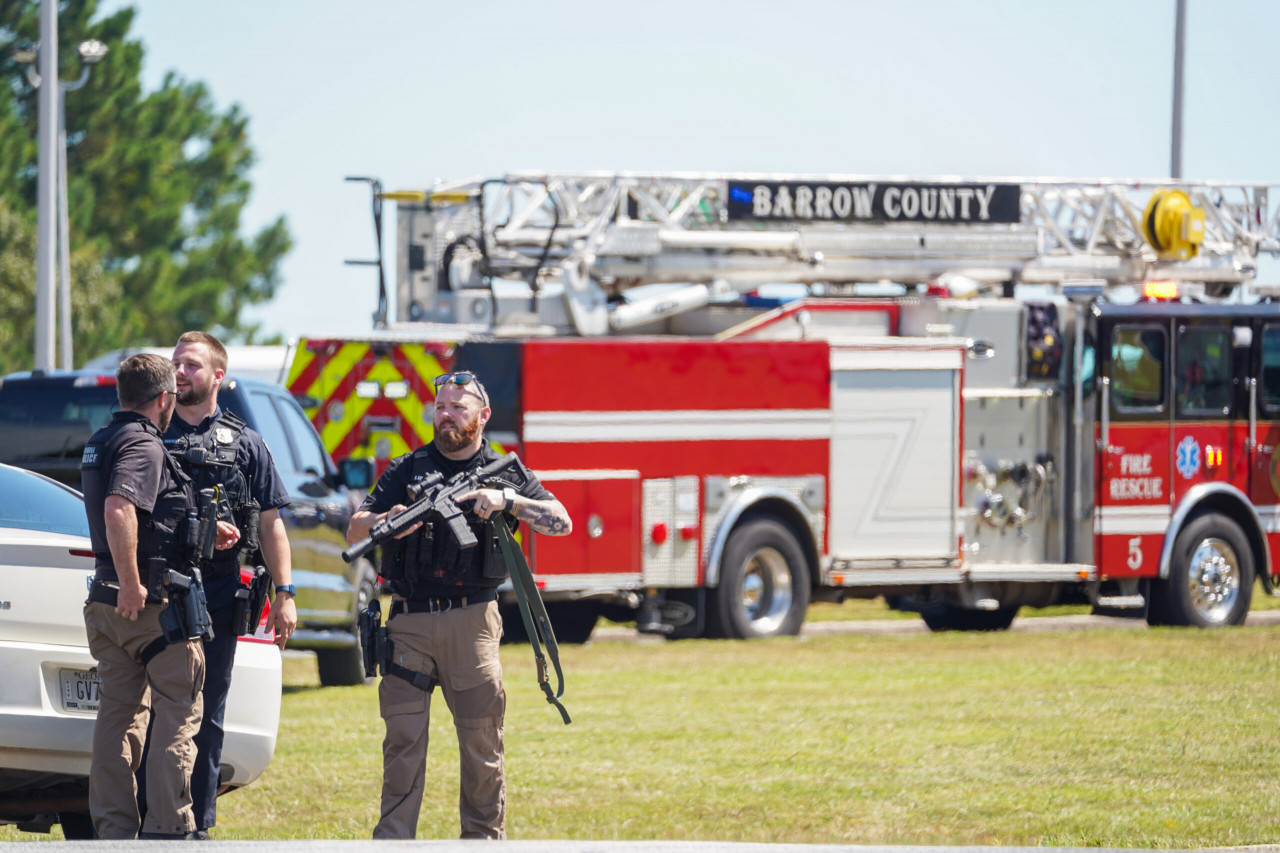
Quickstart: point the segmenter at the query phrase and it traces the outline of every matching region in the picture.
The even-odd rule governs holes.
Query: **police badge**
[[[215,428],[215,439],[217,443],[227,445],[233,443],[234,439],[234,434],[231,429],[223,427]]]

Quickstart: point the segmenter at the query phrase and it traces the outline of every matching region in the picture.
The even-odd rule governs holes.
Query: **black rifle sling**
[[[526,630],[535,656],[538,682],[548,701],[557,708],[566,725],[571,722],[570,716],[560,700],[564,692],[564,680],[558,656],[558,647],[548,615],[531,572],[521,550],[515,543],[508,525],[500,521],[494,525]],[[553,693],[548,680],[546,660],[541,650],[544,643],[558,680],[557,690]]]

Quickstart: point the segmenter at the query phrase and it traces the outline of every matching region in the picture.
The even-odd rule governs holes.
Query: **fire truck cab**
[[[1004,630],[1020,608],[1074,602],[1144,617],[1153,624],[1213,626],[1242,623],[1257,579],[1274,595],[1273,546],[1280,545],[1280,306],[1255,281],[1257,255],[1280,251],[1276,211],[1264,186],[1122,182],[906,180],[852,177],[513,173],[498,179],[444,183],[409,193],[374,192],[377,228],[384,199],[399,204],[395,294],[382,285],[372,334],[302,342],[288,377],[335,458],[371,455],[381,464],[430,440],[434,374],[474,369],[492,399],[491,442],[520,454],[571,512],[574,534],[523,540],[560,638],[583,641],[601,614],[665,636],[754,637],[798,633],[809,601],[882,596],[892,607],[918,612],[933,630]],[[767,297],[769,284],[788,284],[805,295],[792,301]]]

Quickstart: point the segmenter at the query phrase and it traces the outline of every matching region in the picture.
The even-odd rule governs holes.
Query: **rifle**
[[[496,475],[514,468],[515,472],[508,475],[521,479],[520,483],[511,483],[501,479],[503,486],[521,486],[524,480],[523,467],[515,453],[508,453],[503,457],[479,469],[460,472],[444,483],[442,473],[437,472],[409,487],[409,497],[412,502],[404,511],[394,516],[389,516],[373,525],[368,536],[342,552],[343,559],[349,563],[362,556],[374,547],[407,531],[433,514],[439,515],[447,524],[459,547],[465,549],[476,545],[477,541],[465,519],[463,510],[456,500],[457,497],[496,479]]]

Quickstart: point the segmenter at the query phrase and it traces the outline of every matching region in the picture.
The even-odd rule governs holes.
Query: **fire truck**
[[[1161,625],[1224,626],[1243,622],[1257,581],[1274,596],[1280,523],[1280,311],[1256,266],[1280,251],[1280,210],[1268,185],[1162,181],[976,180],[849,176],[521,172],[388,193],[371,178],[377,257],[379,288],[373,331],[348,338],[302,340],[287,379],[337,460],[362,456],[385,462],[431,439],[434,375],[471,369],[485,381],[493,404],[488,436],[500,450],[515,450],[567,507],[575,523],[572,536],[523,540],[561,639],[584,640],[601,615],[670,637],[757,637],[798,633],[809,602],[883,597],[892,608],[919,613],[932,630],[1002,630],[1021,608],[1076,602]],[[388,289],[381,254],[382,206],[396,202],[396,278]]]

